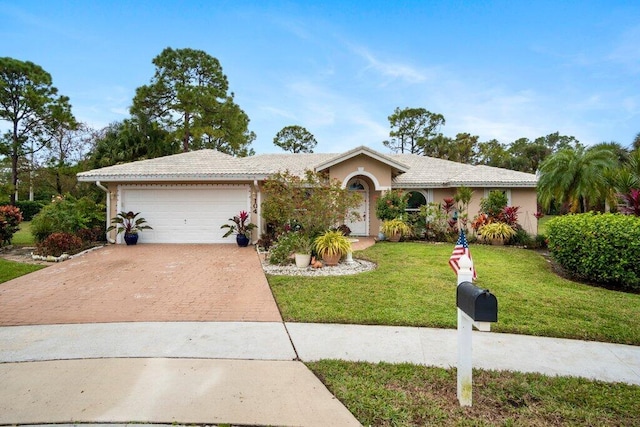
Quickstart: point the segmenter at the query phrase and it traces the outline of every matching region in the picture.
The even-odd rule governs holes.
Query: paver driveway
[[[0,326],[20,325],[103,322],[169,321],[281,321],[281,316],[260,265],[258,255],[252,247],[240,248],[233,244],[223,245],[166,245],[143,244],[134,246],[117,245],[105,247],[13,280],[0,284]]]

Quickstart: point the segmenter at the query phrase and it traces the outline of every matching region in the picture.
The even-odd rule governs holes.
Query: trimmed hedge
[[[560,216],[549,221],[546,227],[551,255],[560,265],[577,278],[605,285],[612,285],[626,290],[640,291],[640,217],[617,214],[603,214],[588,213],[582,214]]]

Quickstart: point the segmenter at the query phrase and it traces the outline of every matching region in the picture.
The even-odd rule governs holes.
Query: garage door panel
[[[234,239],[222,237],[226,230],[219,228],[224,224],[229,223],[228,219],[236,215],[242,210],[249,211],[250,195],[249,186],[235,186],[231,187],[213,186],[191,187],[172,186],[160,187],[150,186],[146,187],[122,187],[121,192],[121,209],[127,211],[140,212],[140,216],[144,217],[153,230],[145,230],[140,234],[140,243],[235,243]]]

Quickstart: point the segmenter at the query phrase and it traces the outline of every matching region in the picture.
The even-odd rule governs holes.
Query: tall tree
[[[561,150],[577,148],[582,145],[572,136],[559,135],[559,131],[546,136],[540,137],[532,141],[526,138],[521,138],[510,144],[508,151],[510,158],[508,168],[524,172],[535,173],[538,169],[540,165],[548,156]]]
[[[12,176],[11,181],[11,203],[15,204],[15,190],[18,182],[19,166],[20,159],[40,150],[50,142],[53,130],[64,123],[70,123],[74,122],[68,97],[58,96],[58,90],[52,86],[52,78],[43,68],[31,62],[5,57],[0,59],[0,119],[10,122],[11,128],[3,137],[0,143],[0,151],[11,159]]]
[[[539,172],[538,191],[539,200],[544,209],[548,209],[554,200],[559,203],[568,203],[572,212],[580,211],[585,212],[607,199],[609,187],[606,176],[609,171],[617,166],[617,160],[613,152],[607,147],[594,147],[587,149],[580,146],[576,148],[566,148],[550,156],[541,164]]]
[[[484,165],[503,168],[509,165],[510,156],[505,146],[495,139],[492,140],[478,143],[476,147],[475,160],[474,164]]]
[[[115,122],[106,127],[95,140],[95,145],[92,151],[89,163],[94,168],[109,166],[117,164],[158,157],[178,153],[180,144],[171,139],[168,131],[164,130],[157,122],[151,122],[140,115],[120,122]]]
[[[248,131],[248,116],[233,102],[233,94],[228,94],[228,81],[218,60],[202,50],[165,48],[152,62],[157,67],[150,84],[139,87],[136,92],[131,110],[132,114],[150,118],[153,121],[157,121],[172,132],[178,140],[182,141],[182,150],[186,152],[192,148],[214,143],[219,148],[230,154],[241,155],[249,152],[249,146],[255,137],[253,133]]]
[[[276,135],[273,140],[273,144],[281,148],[285,151],[289,151],[293,153],[313,153],[313,149],[317,144],[315,137],[304,127],[296,125],[290,125],[282,128]]]
[[[425,153],[425,148],[428,141],[438,135],[438,131],[441,126],[445,124],[445,119],[443,115],[430,112],[423,108],[408,108],[400,109],[399,107],[395,109],[393,114],[388,117],[391,129],[389,134],[390,138],[382,143],[394,152],[418,154],[423,155],[430,155]]]
[[[60,125],[55,132],[50,145],[44,153],[44,159],[54,176],[54,180],[55,190],[57,194],[64,194],[70,190],[63,185],[63,179],[70,176],[75,183],[75,173],[72,172],[72,167],[82,161],[88,153],[91,147],[93,132],[85,123],[74,123],[73,126]]]

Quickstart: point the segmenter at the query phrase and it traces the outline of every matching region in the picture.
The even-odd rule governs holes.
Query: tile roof
[[[79,173],[77,178],[81,181],[126,181],[139,182],[143,181],[232,180],[261,180],[276,172],[287,170],[293,174],[302,175],[305,170],[323,169],[358,154],[369,155],[385,163],[399,172],[405,171],[394,178],[392,187],[403,188],[428,188],[470,186],[536,187],[537,177],[532,174],[486,166],[476,166],[458,163],[446,160],[410,154],[382,154],[366,147],[359,147],[344,153],[331,153],[293,154],[285,153],[257,155],[243,158],[238,158],[213,150],[200,150],[163,157],[107,167]]]

